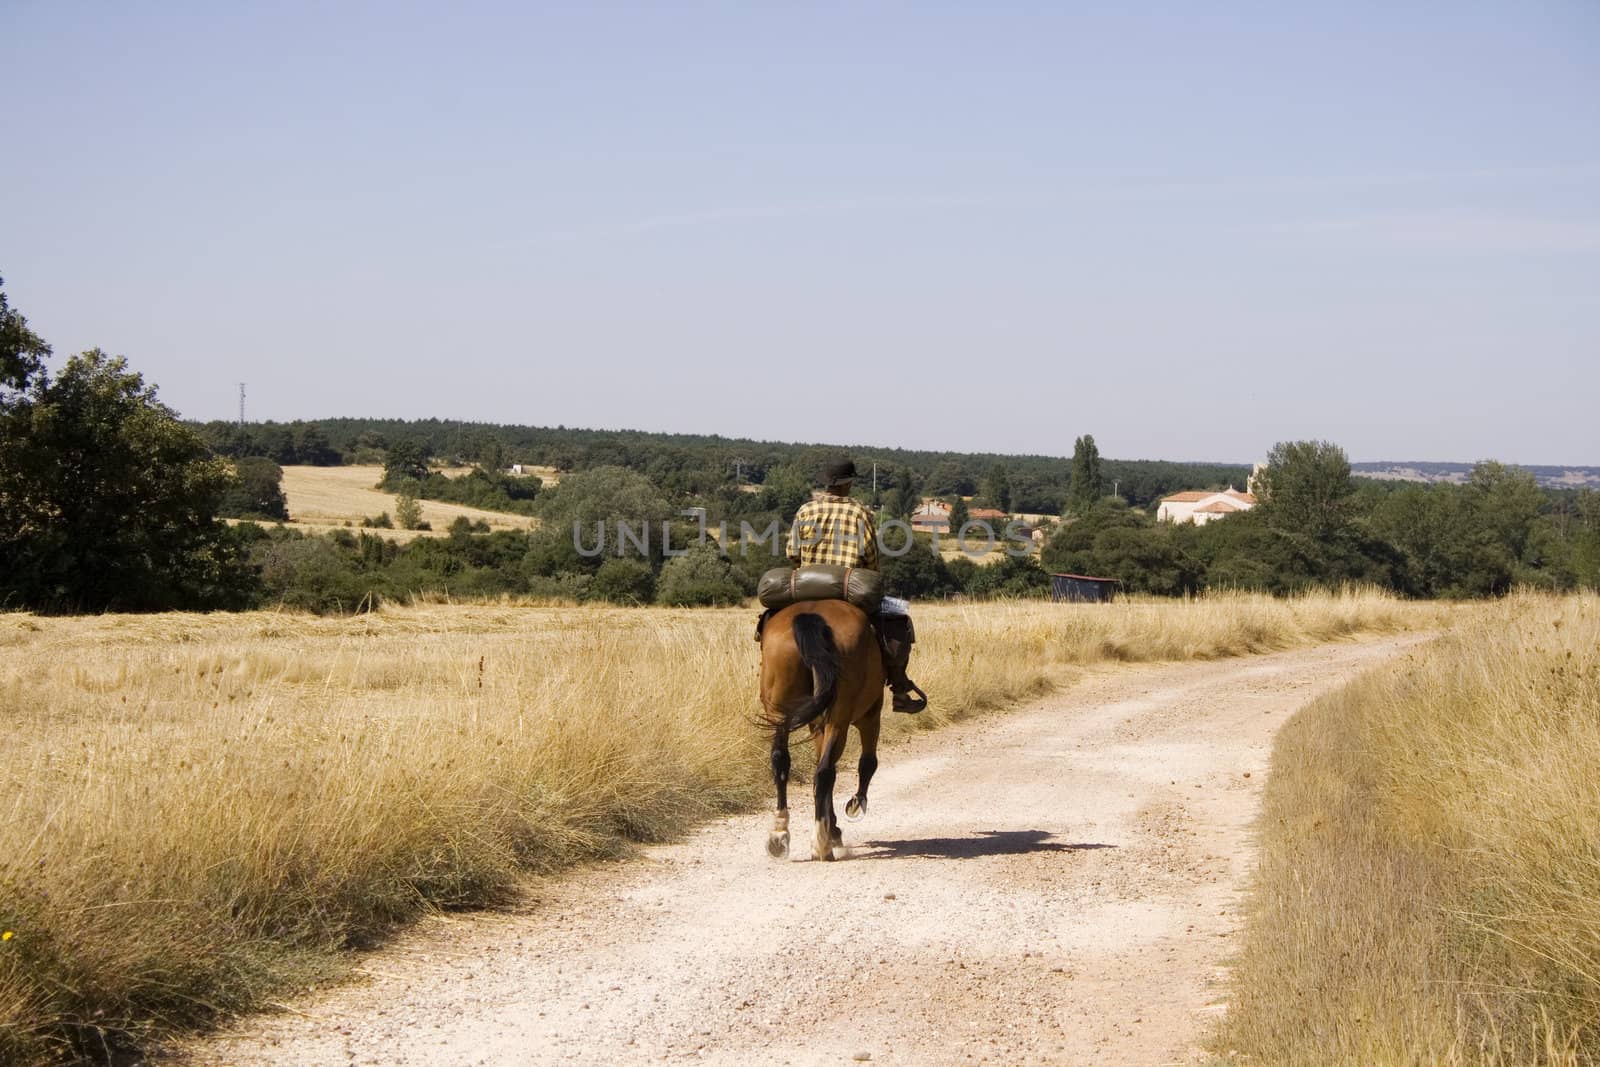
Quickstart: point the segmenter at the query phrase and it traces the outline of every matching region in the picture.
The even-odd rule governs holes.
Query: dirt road
[[[1209,1015],[1222,1010],[1222,965],[1233,949],[1239,893],[1252,863],[1250,830],[1275,730],[1312,697],[1420,640],[1408,637],[1230,661],[1097,670],[1069,689],[1021,710],[926,735],[885,751],[865,821],[843,824],[848,858],[823,864],[808,859],[809,787],[795,788],[796,857],[774,862],[764,852],[769,815],[741,816],[707,827],[686,843],[649,849],[643,859],[591,869],[541,886],[526,913],[436,918],[364,964],[367,981],[293,1004],[291,1013],[253,1019],[186,1051],[193,1064],[622,1064],[683,1061],[729,1064],[1191,1063]],[[855,787],[853,764],[840,775],[840,801]]]

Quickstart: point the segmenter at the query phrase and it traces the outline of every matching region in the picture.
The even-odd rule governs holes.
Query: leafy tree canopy
[[[283,470],[277,463],[265,457],[251,456],[235,460],[232,481],[219,503],[218,515],[231,518],[247,518],[286,521],[289,517],[281,484]]]
[[[0,411],[0,601],[51,610],[145,610],[237,606],[249,602],[254,584],[215,513],[232,480],[227,464],[212,455],[197,433],[176,419],[125,360],[95,349],[70,359],[55,378],[34,372],[27,392],[10,399]]]
[[[10,307],[2,287],[0,289],[0,400],[4,399],[5,390],[24,390],[42,369],[44,360],[52,350],[40,337],[28,328],[26,318]]]
[[[1084,435],[1075,440],[1070,491],[1071,511],[1080,514],[1088,512],[1105,494],[1100,455],[1092,435]]]
[[[1269,522],[1277,528],[1321,535],[1337,528],[1349,520],[1351,499],[1354,489],[1349,460],[1342,447],[1324,441],[1279,442],[1271,451],[1265,468],[1258,477],[1257,490]]]

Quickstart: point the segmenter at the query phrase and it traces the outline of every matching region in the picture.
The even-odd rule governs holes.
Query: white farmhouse
[[[1180,492],[1161,499],[1157,512],[1157,520],[1173,522],[1192,522],[1200,526],[1221,516],[1248,510],[1257,504],[1255,494],[1235,490],[1231,487],[1221,492],[1193,491]]]

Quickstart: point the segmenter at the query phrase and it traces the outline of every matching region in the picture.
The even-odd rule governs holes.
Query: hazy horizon
[[[744,7],[285,5],[269,9],[177,3],[133,10],[22,2],[0,10],[0,135],[15,153],[0,175],[0,271],[10,300],[62,357],[95,345],[126,356],[186,418],[237,418],[238,382],[249,383],[249,418],[391,417],[638,429],[782,441],[891,442],[876,447],[1069,456],[1075,436],[1093,432],[1105,456],[1252,463],[1280,439],[1331,439],[1355,460],[1600,466],[1600,109],[1600,7],[1578,0],[1390,6],[1370,0],[1312,11],[1229,2],[1181,12],[1004,6]]]

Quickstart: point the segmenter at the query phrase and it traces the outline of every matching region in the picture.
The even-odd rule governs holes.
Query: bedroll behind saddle
[[[881,573],[873,570],[832,565],[810,565],[797,568],[781,567],[772,569],[763,574],[758,584],[757,596],[764,608],[776,610],[800,601],[839,599],[849,602],[870,616],[878,613],[883,599],[883,582]]]

